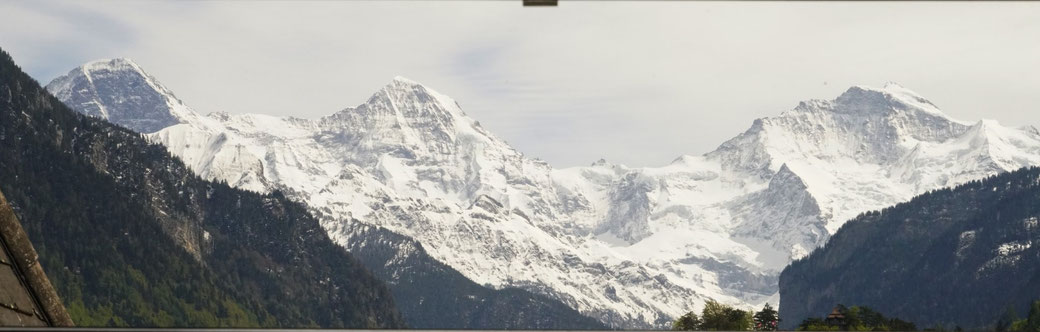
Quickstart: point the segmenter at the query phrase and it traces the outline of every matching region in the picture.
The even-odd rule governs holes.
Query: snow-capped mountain
[[[146,74],[136,63],[123,59],[114,59],[103,61],[95,61],[78,68],[54,80],[46,86],[52,93],[60,91],[61,95],[54,95],[74,109],[85,114],[106,119],[138,132],[151,133],[194,117],[183,103],[151,76]]]
[[[76,110],[134,128],[166,146],[201,175],[255,191],[282,190],[317,211],[331,237],[343,245],[364,240],[351,233],[353,223],[377,225],[419,240],[431,255],[479,283],[494,287],[517,286],[555,298],[617,328],[659,327],[710,298],[733,304],[759,306],[764,302],[777,303],[777,274],[787,263],[819,246],[846,220],[862,212],[904,201],[925,191],[1040,162],[1040,135],[1035,128],[1011,129],[989,121],[966,123],[947,117],[928,101],[901,86],[853,87],[833,101],[811,100],[775,117],[756,119],[750,129],[703,156],[683,156],[668,165],[654,168],[630,168],[601,160],[587,167],[555,169],[543,162],[523,155],[470,119],[452,99],[413,81],[398,77],[362,104],[319,119],[213,113],[203,116],[187,107],[131,61],[115,60],[89,63],[52,82],[47,88]]]

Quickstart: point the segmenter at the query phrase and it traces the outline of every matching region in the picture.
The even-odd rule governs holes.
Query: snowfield
[[[710,298],[743,307],[778,303],[777,276],[785,265],[823,244],[844,222],[858,214],[908,200],[917,194],[1040,162],[1040,133],[1034,128],[1009,129],[993,121],[965,122],[947,117],[930,102],[897,84],[853,87],[833,100],[810,100],[774,117],[756,119],[748,130],[721,144],[716,150],[700,156],[684,155],[661,167],[631,168],[601,160],[586,167],[555,169],[543,161],[528,158],[466,116],[454,99],[399,76],[361,104],[318,119],[215,113],[204,116],[185,105],[131,60],[117,59],[89,63],[50,83],[48,89],[76,110],[136,129],[165,146],[202,176],[259,192],[278,190],[311,206],[335,242],[364,241],[348,231],[354,223],[381,226],[418,240],[435,257],[475,281],[493,287],[517,286],[553,297],[590,316],[620,328],[661,327]],[[998,252],[1012,254],[1021,247],[1009,244]]]

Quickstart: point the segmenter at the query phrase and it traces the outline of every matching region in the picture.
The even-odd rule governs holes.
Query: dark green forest
[[[839,303],[827,316],[817,317],[812,317],[805,319],[797,326],[797,330],[802,331],[918,331],[916,324],[897,318],[893,318],[887,317],[881,313],[865,306],[857,306],[847,307]]]
[[[807,317],[829,312],[835,303],[855,303],[916,323],[921,327],[943,326],[991,330],[1008,307],[1024,309],[1040,294],[1040,246],[1032,245],[1040,241],[1040,168],[1030,167],[966,183],[957,187],[936,190],[895,206],[863,214],[847,223],[821,248],[788,266],[780,276],[780,309],[784,327],[790,328]]]
[[[1027,317],[1019,319],[1017,312],[1013,306],[1009,306],[1001,317],[997,321],[994,325],[992,330],[996,332],[1040,332],[1040,299],[1030,304]]]
[[[72,112],[14,64],[8,53],[0,51],[0,189],[7,197],[40,255],[40,261],[78,326],[191,327],[338,327],[371,328],[400,327],[404,325],[387,288],[342,248],[334,244],[304,207],[278,194],[262,195],[201,180],[159,146],[124,128]]]

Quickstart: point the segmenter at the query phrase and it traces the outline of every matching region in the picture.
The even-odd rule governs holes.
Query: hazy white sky
[[[521,8],[520,1],[394,2],[358,1],[98,1],[82,2],[0,1],[0,47],[10,52],[23,68],[44,84],[88,60],[117,57],[131,57],[200,112],[261,113],[316,118],[362,102],[399,74],[457,99],[467,113],[522,152],[560,167],[588,164],[600,158],[632,166],[660,166],[683,154],[701,154],[747,129],[755,118],[779,114],[805,99],[832,99],[852,85],[876,85],[892,80],[921,94],[953,117],[964,120],[995,119],[1006,125],[1040,125],[1040,3],[732,2],[566,2],[555,8]]]

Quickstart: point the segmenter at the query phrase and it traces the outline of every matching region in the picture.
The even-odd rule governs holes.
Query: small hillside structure
[[[848,325],[846,317],[844,313],[844,307],[839,305],[834,307],[831,313],[827,315],[825,322],[830,326],[835,326],[839,328],[839,330],[846,330]]]

